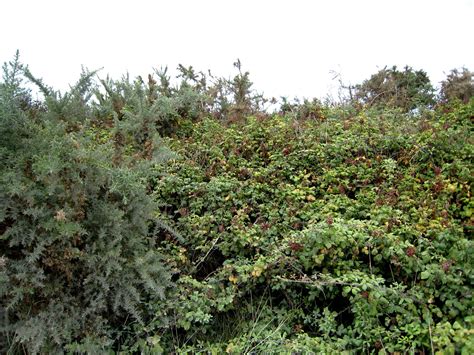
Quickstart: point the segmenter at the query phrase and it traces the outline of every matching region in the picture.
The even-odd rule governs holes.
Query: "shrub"
[[[151,316],[143,305],[165,299],[170,284],[170,273],[154,246],[156,236],[150,231],[157,222],[154,216],[155,205],[147,193],[146,162],[135,159],[134,165],[117,163],[114,159],[114,145],[110,142],[99,143],[87,134],[92,117],[87,101],[91,93],[90,86],[93,73],[84,73],[77,85],[64,95],[55,92],[36,79],[18,62],[18,55],[14,61],[3,66],[4,76],[0,88],[0,134],[3,138],[0,143],[0,279],[1,307],[6,308],[8,324],[3,334],[11,336],[10,345],[13,349],[18,346],[32,353],[55,352],[76,344],[76,349],[95,351],[116,346],[128,338],[122,331],[132,322],[143,322]],[[20,99],[27,95],[21,84],[23,72],[39,86],[45,96],[45,109],[33,114],[34,107],[22,107]]]
[[[172,334],[181,334],[177,339],[164,332],[161,339],[166,349],[173,348],[178,352],[225,351],[240,353],[251,349],[262,352],[295,351],[312,352],[388,352],[469,351],[473,348],[470,312],[472,305],[472,228],[472,158],[472,105],[460,105],[448,113],[427,111],[414,121],[412,114],[403,114],[398,110],[365,110],[343,120],[330,109],[326,120],[300,120],[290,113],[286,116],[277,115],[264,121],[250,116],[243,125],[226,126],[210,119],[195,124],[192,136],[169,140],[173,149],[183,154],[166,167],[167,174],[157,179],[156,196],[167,202],[169,221],[189,239],[183,248],[168,248],[177,268],[180,300]]]
[[[445,102],[451,101],[456,99],[466,103],[474,96],[474,82],[473,73],[466,68],[462,68],[461,70],[453,69],[448,75],[445,80],[441,82],[441,92],[440,90],[441,99]]]
[[[398,70],[396,65],[389,69],[384,68],[375,74],[361,84],[355,86],[355,98],[365,104],[400,108],[405,112],[412,110],[418,107],[429,106],[434,104],[434,90],[426,73],[422,70],[415,70],[410,67],[406,66],[403,71]]]

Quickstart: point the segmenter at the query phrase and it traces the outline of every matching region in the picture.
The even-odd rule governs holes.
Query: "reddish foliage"
[[[410,257],[413,257],[416,253],[416,248],[411,246],[406,249],[406,255]]]
[[[291,241],[290,243],[289,241],[289,246],[291,249],[291,250],[295,251],[299,251],[303,249],[303,245],[297,242],[295,242]]]
[[[448,272],[452,264],[452,261],[450,260],[446,261],[445,260],[442,264],[442,269],[443,267],[444,272]]]

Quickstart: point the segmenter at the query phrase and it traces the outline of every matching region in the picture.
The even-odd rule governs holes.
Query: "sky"
[[[335,94],[339,78],[346,84],[357,84],[385,66],[408,66],[426,71],[436,87],[452,68],[466,67],[474,71],[474,0],[270,0],[182,0],[162,1],[140,0],[127,1],[89,0],[1,0],[0,5],[0,63],[10,60],[18,48],[22,62],[28,65],[33,74],[57,89],[64,90],[78,79],[82,64],[91,70],[103,68],[98,75],[104,77],[108,74],[117,79],[127,72],[132,76],[150,74],[153,69],[168,66],[173,74],[179,63],[206,72],[209,68],[214,75],[231,77],[237,73],[232,64],[239,58],[244,72],[248,70],[255,89],[268,97],[324,98],[329,92]]]

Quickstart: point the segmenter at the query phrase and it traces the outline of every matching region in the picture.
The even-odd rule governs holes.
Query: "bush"
[[[166,202],[169,220],[182,234],[191,236],[183,248],[168,248],[176,264],[180,298],[173,334],[181,334],[181,338],[172,338],[165,333],[161,339],[166,349],[175,348],[177,352],[224,351],[239,353],[252,349],[258,352],[296,351],[311,352],[349,351],[353,352],[456,351],[471,352],[473,347],[471,326],[472,254],[474,246],[469,236],[472,231],[472,144],[470,140],[472,105],[463,105],[448,113],[426,111],[416,122],[411,114],[401,114],[399,110],[366,110],[344,120],[329,111],[327,120],[300,120],[296,117],[279,115],[265,120],[249,117],[244,125],[225,126],[210,119],[197,123],[192,135],[186,139],[171,139],[170,143],[174,150],[182,153],[181,158],[168,165],[167,174],[157,179],[155,194]]]
[[[12,335],[10,343],[11,348],[22,347],[33,353],[57,352],[69,346],[82,344],[95,352],[114,346],[126,340],[127,336],[121,332],[132,322],[143,322],[150,317],[145,306],[148,302],[164,300],[170,284],[170,274],[155,247],[155,236],[153,232],[155,204],[147,194],[146,164],[140,159],[133,165],[116,163],[113,143],[109,142],[99,144],[87,134],[92,117],[90,108],[86,103],[89,96],[92,73],[85,73],[76,86],[63,96],[53,91],[31,76],[17,59],[4,67],[4,78],[0,88],[0,134],[2,138],[0,145],[0,250],[1,306],[6,309],[8,324],[4,334]],[[21,86],[21,76],[23,71],[38,84],[45,95],[45,109],[34,113],[35,107],[20,107],[21,100],[27,93]]]
[[[440,93],[441,99],[445,102],[451,101],[456,99],[466,104],[474,95],[474,82],[473,73],[465,68],[460,69],[462,70],[454,69],[452,70],[445,80],[441,82],[441,89]]]
[[[430,106],[434,104],[434,90],[426,73],[422,70],[415,71],[410,67],[406,66],[403,71],[398,70],[396,65],[389,69],[386,68],[382,69],[361,84],[355,86],[355,98],[361,102],[370,106],[375,105],[394,108],[401,108],[405,113],[418,107]]]

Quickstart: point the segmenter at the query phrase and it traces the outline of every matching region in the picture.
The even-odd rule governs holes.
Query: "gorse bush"
[[[454,69],[450,72],[445,80],[441,82],[441,89],[440,93],[441,97],[445,102],[450,101],[457,99],[464,103],[468,103],[470,99],[474,96],[474,77],[473,73],[466,68],[460,69],[462,70]]]
[[[30,118],[33,107],[22,108],[19,101],[26,93],[20,86],[21,75],[26,69],[21,66],[17,59],[4,67],[4,81],[1,87],[1,136],[6,138],[1,140],[0,247],[2,251],[1,276],[2,307],[7,311],[8,324],[4,334],[12,335],[12,343],[24,345],[32,353],[56,352],[68,344],[88,344],[89,349],[104,349],[120,339],[123,326],[131,322],[144,322],[149,316],[144,303],[165,299],[170,282],[170,274],[154,246],[156,235],[150,232],[154,230],[154,203],[147,194],[146,164],[139,161],[133,165],[116,163],[114,145],[110,142],[99,144],[87,134],[91,120],[91,108],[86,105],[92,73],[86,73],[69,93],[63,96],[54,92],[35,79],[45,94],[45,109],[34,113],[35,119]]]
[[[232,79],[215,78],[181,65],[176,85],[163,68],[145,78],[94,81],[95,73],[84,70],[77,84],[64,95],[48,87],[20,64],[18,58],[4,65],[0,93],[0,302],[2,353],[321,353],[348,352],[389,353],[473,353],[473,212],[472,184],[474,99],[445,100],[434,106],[431,86],[424,71],[386,69],[359,86],[352,102],[327,105],[318,100],[284,101],[276,114],[264,112],[265,99],[253,91],[248,72],[242,72],[239,60],[234,64],[239,73]],[[25,88],[25,79],[36,84],[45,98],[36,102]]]
[[[389,69],[383,68],[369,79],[360,84],[353,87],[355,99],[371,106],[376,105],[384,107],[400,108],[405,112],[412,110],[416,108],[429,106],[434,104],[434,90],[426,73],[422,70],[414,70],[413,68],[406,66],[403,71],[398,70],[396,65]]]
[[[262,112],[267,101],[264,97],[253,90],[248,72],[242,72],[240,60],[233,64],[238,69],[238,73],[232,80],[214,77],[211,73],[207,75],[201,72],[196,72],[193,67],[178,66],[178,85],[173,85],[171,78],[167,73],[167,68],[157,70],[148,76],[146,82],[141,76],[132,81],[127,75],[120,80],[114,80],[107,78],[100,81],[102,86],[93,91],[97,100],[94,115],[104,125],[112,126],[112,122],[128,122],[119,124],[129,126],[139,136],[137,144],[142,144],[147,135],[159,134],[165,136],[178,133],[180,128],[190,122],[194,122],[205,117],[211,116],[225,122],[234,122],[244,120],[247,115]]]

